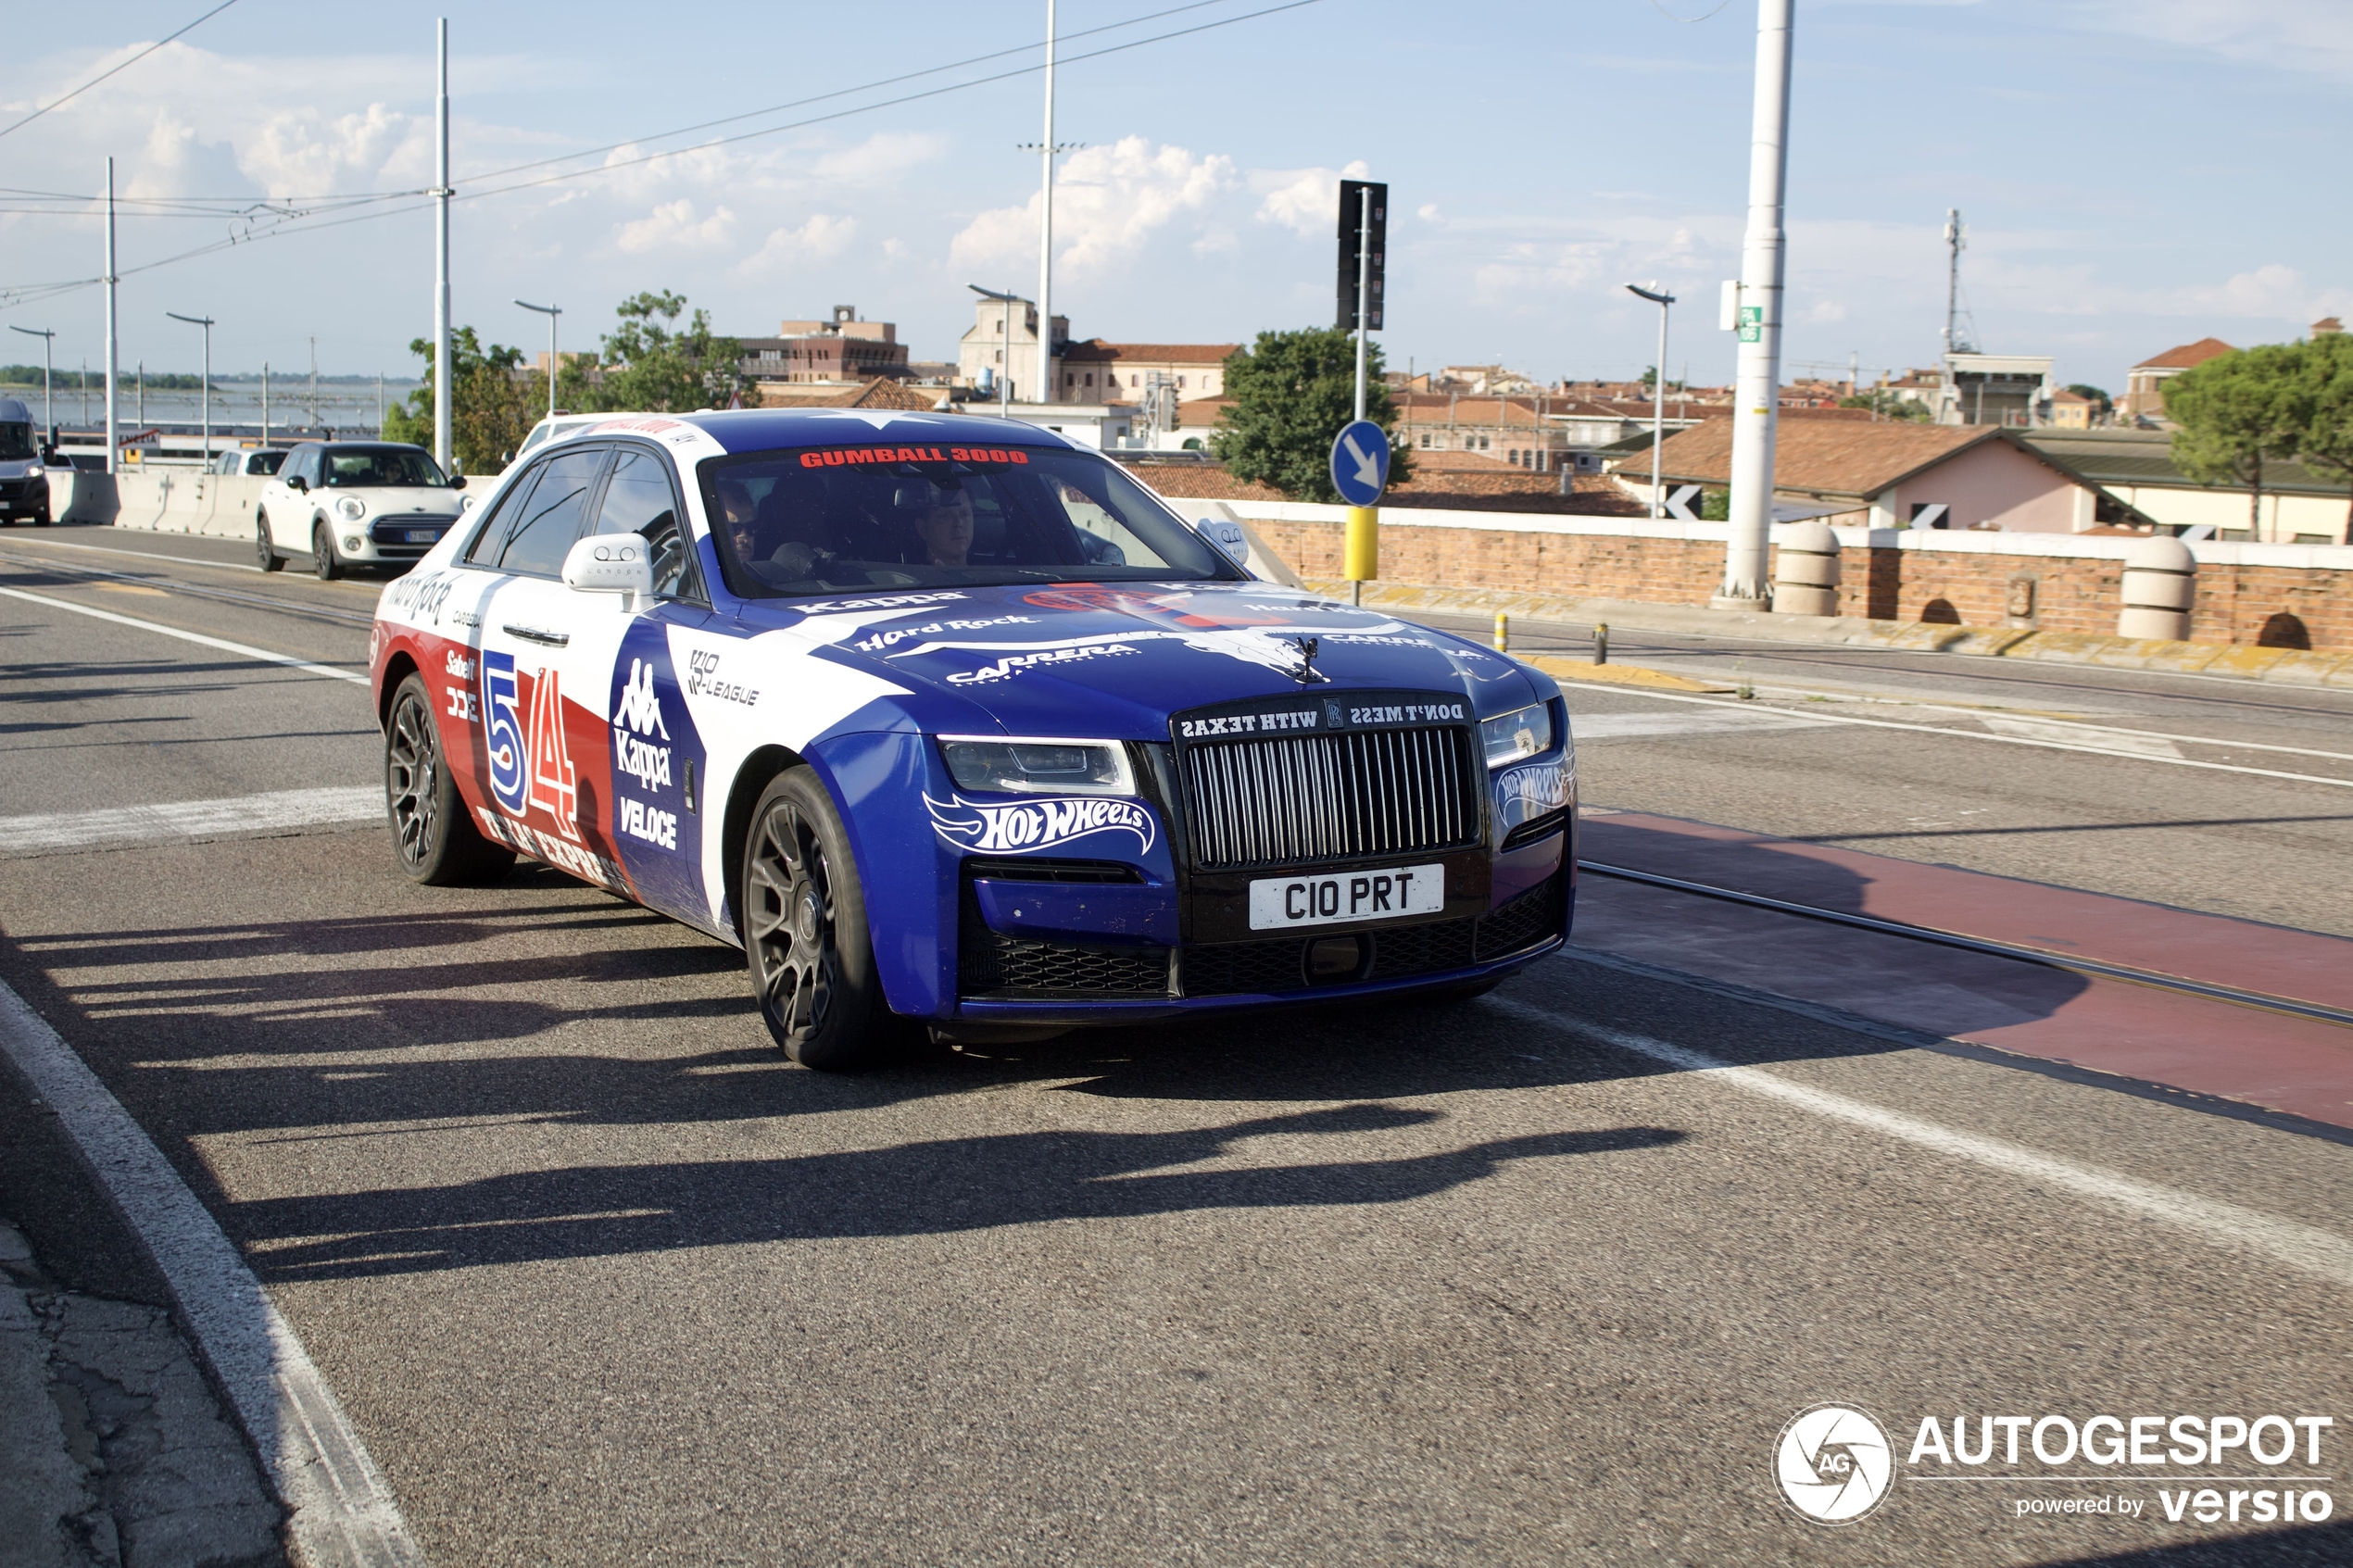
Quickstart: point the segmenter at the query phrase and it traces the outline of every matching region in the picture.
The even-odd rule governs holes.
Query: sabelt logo
[[[1122,832],[1134,834],[1139,854],[1151,849],[1156,832],[1153,815],[1138,802],[1129,799],[1084,797],[1002,804],[973,802],[958,796],[946,802],[925,797],[938,836],[954,846],[971,851],[1013,854],[1036,853],[1106,832]]]

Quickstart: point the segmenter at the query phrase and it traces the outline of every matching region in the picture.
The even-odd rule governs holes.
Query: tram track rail
[[[1598,861],[1579,859],[1579,872],[1822,922],[2082,975],[2122,982],[2176,994],[2353,1029],[2353,1010],[2064,953],[2054,949],[1985,938],[1873,916],[1830,909]]]

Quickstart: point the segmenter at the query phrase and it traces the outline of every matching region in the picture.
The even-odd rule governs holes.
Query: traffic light
[[[1365,225],[1364,198],[1369,194],[1369,266],[1366,274],[1364,328],[1379,332],[1383,323],[1387,185],[1383,182],[1340,180],[1338,223],[1339,252],[1338,277],[1338,328],[1353,332],[1357,327],[1360,240]]]

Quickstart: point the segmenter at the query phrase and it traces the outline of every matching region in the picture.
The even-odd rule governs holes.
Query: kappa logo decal
[[[1016,854],[1038,853],[1101,833],[1121,831],[1136,836],[1139,855],[1149,850],[1156,839],[1153,815],[1137,801],[1117,798],[1075,797],[1002,804],[972,802],[957,795],[946,803],[925,796],[925,803],[939,836],[951,845],[971,851]]]

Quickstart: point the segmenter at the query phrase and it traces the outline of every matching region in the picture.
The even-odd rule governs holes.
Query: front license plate
[[[1250,926],[1254,930],[1371,922],[1442,911],[1445,899],[1444,869],[1442,863],[1376,871],[1253,880],[1250,884]]]

